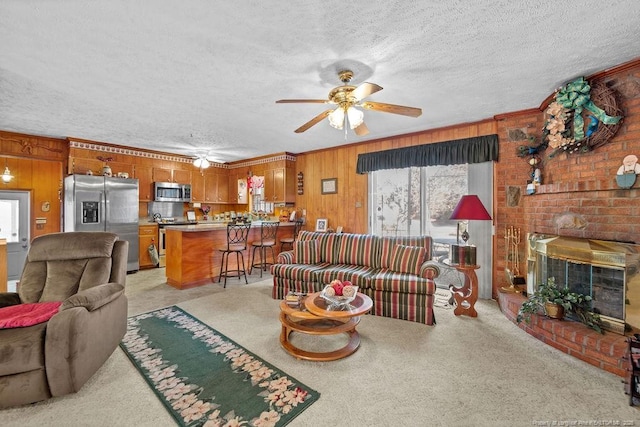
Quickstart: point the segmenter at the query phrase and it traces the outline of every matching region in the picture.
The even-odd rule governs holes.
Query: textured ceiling
[[[422,1],[293,1],[129,0],[89,1],[69,0],[0,0],[0,129],[44,136],[79,138],[187,155],[207,154],[216,161],[226,162],[284,151],[296,153],[489,118],[496,114],[536,107],[554,90],[568,81],[639,57],[640,2],[636,0],[563,2],[546,0]],[[364,137],[331,128],[325,120],[300,135],[292,131],[327,108],[321,104],[275,104],[276,100],[286,98],[325,99],[332,88],[340,84],[336,73],[345,67],[356,72],[352,84],[370,81],[385,88],[366,100],[423,108],[422,116],[415,118],[366,110],[364,115],[370,134]]]

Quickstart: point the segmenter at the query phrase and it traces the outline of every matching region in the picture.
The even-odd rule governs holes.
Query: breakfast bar
[[[170,226],[165,227],[166,237],[166,275],[168,284],[178,289],[184,289],[203,285],[216,281],[220,272],[221,254],[218,249],[226,245],[227,235],[227,226],[223,223]],[[252,222],[247,245],[247,250],[243,253],[244,257],[245,267],[248,271],[250,263],[251,247],[251,242],[260,240],[261,221]],[[277,257],[280,247],[279,243],[280,238],[292,236],[295,222],[280,222],[277,241],[274,250]],[[229,269],[235,268],[235,257],[229,257]]]

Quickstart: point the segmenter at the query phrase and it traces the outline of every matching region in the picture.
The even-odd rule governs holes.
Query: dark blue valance
[[[498,135],[490,135],[429,144],[393,149],[370,153],[360,154],[358,158],[356,172],[360,174],[386,169],[401,169],[409,167],[418,167],[440,165],[467,164],[491,161],[498,161]]]

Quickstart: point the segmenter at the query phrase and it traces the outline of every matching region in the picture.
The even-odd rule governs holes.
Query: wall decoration
[[[616,181],[619,186],[624,189],[628,189],[632,187],[635,183],[637,174],[640,174],[640,164],[638,164],[638,157],[634,155],[627,155],[623,160],[623,165],[621,165],[617,172],[616,177]]]
[[[328,229],[328,220],[325,218],[320,218],[322,219],[317,219],[316,223],[316,227],[315,231],[320,232],[326,232]]]
[[[580,215],[569,212],[567,212],[557,216],[554,220],[555,225],[559,229],[584,229],[587,225],[587,221]]]
[[[321,182],[321,194],[336,194],[337,192],[337,178],[331,178],[329,179],[322,179]]]
[[[303,172],[298,172],[297,177],[297,194],[299,195],[303,195],[304,193],[304,177]]]
[[[545,111],[547,118],[543,132],[543,138],[553,150],[551,157],[561,152],[572,153],[584,153],[606,144],[614,137],[620,126],[622,119],[622,111],[618,104],[615,92],[603,83],[595,83],[590,85],[582,76],[559,89],[555,95],[555,101],[550,104]]]

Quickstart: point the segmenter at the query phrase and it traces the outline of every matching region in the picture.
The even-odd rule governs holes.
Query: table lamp
[[[480,200],[477,195],[463,195],[451,215],[449,219],[462,220],[492,220],[491,216],[487,211]],[[457,231],[457,244],[451,246],[450,260],[452,264],[469,265],[476,265],[476,247],[472,245],[468,245],[469,234],[466,229],[460,235],[460,222],[458,222]],[[464,241],[464,245],[460,245],[460,237]]]

